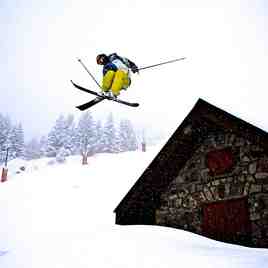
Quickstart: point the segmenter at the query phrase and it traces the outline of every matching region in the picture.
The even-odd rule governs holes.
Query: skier
[[[103,94],[112,93],[112,97],[117,98],[117,97],[122,89],[126,90],[130,86],[131,82],[130,75],[130,69],[134,73],[138,73],[139,70],[135,63],[124,57],[120,57],[115,53],[107,56],[106,54],[99,54],[96,58],[97,64],[103,65],[103,71],[102,86],[101,84]]]
[[[97,85],[101,92],[101,93],[81,86],[75,83],[71,79],[71,82],[76,88],[80,90],[96,96],[93,100],[78,106],[76,106],[79,110],[83,111],[101,102],[106,99],[132,107],[138,107],[140,103],[131,102],[127,101],[117,98],[117,97],[122,89],[126,89],[129,87],[131,82],[130,77],[130,70],[134,73],[139,73],[140,70],[142,70],[174,62],[186,59],[185,57],[167,61],[152,65],[144,67],[138,68],[135,63],[126,58],[118,56],[116,53],[114,53],[108,56],[104,54],[98,55],[96,59],[98,64],[103,65],[103,75],[102,84],[101,86],[95,78],[84,64],[80,58],[78,61],[83,67],[91,77]]]

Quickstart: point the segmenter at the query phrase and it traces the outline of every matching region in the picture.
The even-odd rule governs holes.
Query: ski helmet
[[[97,64],[103,65],[107,63],[108,61],[108,57],[104,54],[99,54],[99,56],[98,54],[96,58]]]

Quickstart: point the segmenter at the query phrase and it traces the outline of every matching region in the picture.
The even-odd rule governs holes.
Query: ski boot
[[[111,98],[115,100],[117,99],[118,95],[111,94]]]
[[[99,93],[105,97],[111,98],[112,97],[112,93],[109,91],[101,91],[101,93]]]

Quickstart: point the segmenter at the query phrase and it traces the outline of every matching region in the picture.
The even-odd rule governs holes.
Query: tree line
[[[48,134],[38,139],[34,138],[26,143],[24,137],[24,131],[21,124],[13,124],[9,117],[0,114],[0,144],[1,162],[3,162],[8,147],[9,149],[9,159],[20,158],[29,160],[44,157],[56,157],[80,154],[89,156],[98,153],[114,153],[137,150],[138,146],[137,136],[130,120],[122,118],[119,122],[115,122],[112,112],[104,121],[96,120],[90,112],[84,112],[76,122],[73,115],[61,115],[56,119],[55,123]]]
[[[2,163],[5,158],[5,154],[7,150],[8,147],[9,149],[9,154],[11,158],[21,157],[24,153],[24,132],[23,128],[21,124],[13,124],[9,117],[10,116],[5,116],[1,114],[0,115],[0,145],[1,161]]]

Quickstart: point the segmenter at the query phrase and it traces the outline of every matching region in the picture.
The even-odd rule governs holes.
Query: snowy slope
[[[116,226],[113,210],[157,153],[159,148],[154,147],[145,153],[139,152],[132,152],[117,154],[100,154],[89,158],[89,165],[81,166],[81,157],[70,157],[65,164],[47,165],[48,159],[24,162],[15,159],[9,166],[9,174],[12,174],[8,182],[0,184],[0,268],[73,268],[100,267],[123,268],[152,267],[156,268],[165,267],[183,267],[192,268],[196,267],[239,268],[268,267],[268,249],[252,249],[216,242],[188,232],[163,227],[149,226]],[[27,170],[16,175],[16,172],[22,164]]]

